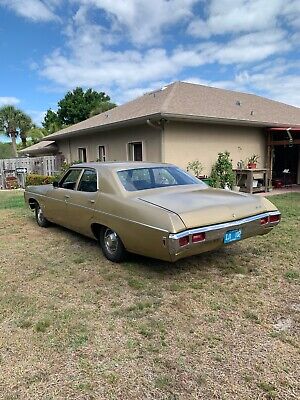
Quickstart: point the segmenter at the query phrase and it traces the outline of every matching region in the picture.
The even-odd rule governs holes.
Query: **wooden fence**
[[[43,175],[53,175],[60,171],[64,158],[60,154],[55,156],[50,156],[32,157],[22,158],[4,159],[0,160],[0,189],[9,188],[7,182],[12,180],[13,177],[19,186],[23,187],[25,179],[24,180],[25,175],[29,173],[33,173]]]

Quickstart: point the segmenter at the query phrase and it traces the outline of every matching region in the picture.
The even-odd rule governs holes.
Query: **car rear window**
[[[127,191],[134,191],[165,187],[183,185],[198,184],[206,186],[203,182],[187,173],[179,168],[175,167],[155,167],[151,168],[142,168],[123,170],[117,172],[119,178],[122,184]]]

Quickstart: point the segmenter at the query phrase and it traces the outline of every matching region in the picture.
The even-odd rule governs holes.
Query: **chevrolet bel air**
[[[86,163],[74,165],[66,172],[59,182],[55,182],[51,185],[35,186],[27,186],[25,193],[25,201],[34,212],[39,226],[47,227],[51,222],[98,240],[104,254],[110,261],[119,262],[125,257],[127,251],[167,261],[175,261],[182,258],[208,251],[257,235],[268,234],[280,221],[280,212],[270,201],[263,197],[234,192],[229,190],[214,189],[174,165],[158,163],[126,162],[122,163]]]

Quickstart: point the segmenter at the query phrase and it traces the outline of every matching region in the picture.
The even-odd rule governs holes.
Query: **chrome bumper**
[[[267,234],[272,228],[278,224],[280,220],[275,222],[268,222],[262,225],[260,220],[272,216],[279,216],[281,215],[279,211],[273,211],[271,212],[267,212],[233,221],[212,225],[187,230],[174,234],[170,234],[168,239],[169,251],[172,259],[174,260],[218,248],[223,244],[224,235],[228,230],[235,229],[242,229],[242,236],[241,240],[253,236]],[[199,233],[205,233],[205,238],[203,241],[194,243],[192,240],[192,236]],[[189,240],[187,244],[183,246],[179,246],[179,239],[188,236],[189,236]]]

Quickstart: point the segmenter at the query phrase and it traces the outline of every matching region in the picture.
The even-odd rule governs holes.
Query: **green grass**
[[[23,208],[25,203],[24,202],[24,197],[23,192],[13,190],[9,192],[5,191],[6,192],[0,191],[0,210],[2,209],[6,209]]]
[[[269,197],[282,211],[282,223],[268,235],[252,238],[213,252],[189,258],[172,264],[132,255],[125,264],[112,264],[103,257],[96,242],[56,226],[44,229],[37,226],[32,213],[23,206],[23,193],[0,191],[0,399],[55,399],[75,398],[138,400],[143,398],[159,400],[170,399],[286,399],[300,398],[299,385],[299,324],[300,194],[291,194]],[[283,330],[278,329],[279,320],[287,320],[291,323]]]

